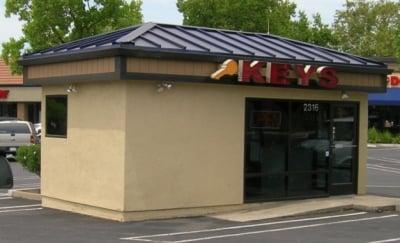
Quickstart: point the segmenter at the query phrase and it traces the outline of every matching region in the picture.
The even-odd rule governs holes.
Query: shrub
[[[378,143],[379,141],[379,132],[373,127],[369,129],[368,130],[368,142],[371,143]]]
[[[40,145],[31,145],[27,146],[22,146],[18,148],[16,156],[16,160],[21,163],[23,167],[27,169],[27,170],[36,174],[40,176]]]
[[[368,142],[371,143],[387,143],[400,144],[400,135],[393,135],[391,132],[387,131],[381,132],[375,129],[376,128],[371,128],[369,129],[368,130]]]
[[[392,143],[394,139],[393,140],[394,136],[388,131],[385,131],[381,134],[380,139],[380,143]]]

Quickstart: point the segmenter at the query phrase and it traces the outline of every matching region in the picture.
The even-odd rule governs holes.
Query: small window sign
[[[282,116],[280,111],[254,111],[252,112],[251,121],[251,128],[274,129],[280,129],[281,125]]]

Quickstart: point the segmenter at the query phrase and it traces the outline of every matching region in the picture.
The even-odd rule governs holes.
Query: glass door
[[[346,104],[332,104],[331,113],[331,138],[332,142],[331,149],[330,184],[330,194],[334,195],[345,194],[352,194],[356,192],[356,176],[358,160],[357,156],[358,152],[358,106],[354,103],[350,103]]]
[[[247,99],[246,104],[245,153],[244,189],[246,202],[296,198],[319,197],[323,196],[355,193],[356,182],[358,127],[358,107],[356,103],[339,103],[323,101],[293,101],[258,99]]]
[[[291,104],[289,151],[287,173],[288,177],[287,192],[288,197],[311,197],[328,195],[329,153],[330,144],[329,133],[329,103],[314,101],[293,101]]]

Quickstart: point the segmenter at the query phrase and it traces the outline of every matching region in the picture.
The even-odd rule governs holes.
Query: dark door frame
[[[332,195],[338,195],[353,194],[357,193],[358,183],[359,152],[359,122],[360,102],[356,101],[314,100],[290,99],[262,98],[245,98],[245,109],[244,126],[245,124],[244,133],[244,141],[243,186],[243,199],[244,203],[274,201],[280,200],[301,199],[321,197],[328,197]],[[290,197],[286,195],[286,197],[264,199],[246,199],[246,174],[247,140],[246,132],[249,125],[248,103],[254,101],[261,101],[266,100],[282,102],[289,102],[288,121],[290,126],[292,118],[292,102],[309,102],[328,103],[329,105],[330,127],[329,125],[330,132],[329,136],[330,144],[330,150],[329,163],[327,179],[327,192],[325,195],[317,196],[310,196],[306,195],[302,196],[294,196]],[[332,158],[333,150],[332,145],[334,141],[332,140],[333,114],[333,106],[349,106],[355,108],[354,122],[353,129],[355,129],[356,143],[357,147],[354,153],[354,163],[352,169],[352,183],[340,193],[336,193],[334,187],[332,187],[332,166],[333,156]],[[285,163],[285,175],[288,174],[288,160]],[[287,193],[288,179],[286,175],[285,183],[285,189]],[[288,151],[290,148],[290,136],[288,139]],[[289,154],[289,151],[285,152]]]
[[[333,117],[334,107],[349,107],[354,109],[354,119],[353,128],[355,132],[355,137],[356,137],[354,145],[357,147],[353,154],[355,163],[352,164],[352,172],[351,170],[352,183],[333,184],[331,174],[333,170],[332,169],[333,160],[335,155],[334,151],[335,142],[333,136],[330,137],[331,141],[330,152],[331,154],[330,159],[330,163],[329,173],[330,173],[328,181],[328,188],[330,195],[339,195],[352,194],[357,193],[358,181],[359,154],[359,113],[360,111],[359,106],[359,102],[332,102],[330,105],[330,114],[331,120],[330,129],[334,128],[333,127]],[[332,135],[332,129],[331,132]]]

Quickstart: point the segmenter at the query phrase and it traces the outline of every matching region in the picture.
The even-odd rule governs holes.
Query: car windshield
[[[26,134],[30,134],[30,130],[27,124],[19,123],[0,123],[0,133],[11,133]]]

